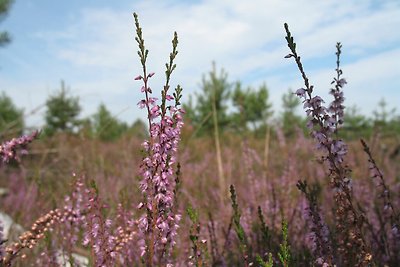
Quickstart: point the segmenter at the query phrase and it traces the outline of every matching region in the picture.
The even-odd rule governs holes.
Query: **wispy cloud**
[[[109,104],[107,100],[114,99],[110,106],[115,113],[123,106],[134,104],[139,100],[139,95],[133,92],[138,85],[131,80],[140,69],[136,55],[136,44],[134,40],[134,26],[131,12],[135,11],[139,14],[147,45],[150,50],[149,65],[157,74],[153,87],[161,87],[164,63],[167,59],[173,31],[177,31],[180,38],[178,64],[175,80],[181,82],[186,90],[185,96],[195,91],[203,73],[210,69],[211,61],[216,61],[218,66],[224,67],[230,75],[231,80],[242,80],[247,84],[256,85],[266,81],[271,90],[272,98],[277,107],[282,93],[289,87],[301,86],[296,70],[291,62],[282,58],[288,52],[284,38],[283,22],[288,22],[299,45],[299,50],[317,84],[329,84],[333,67],[328,70],[328,66],[334,66],[334,46],[337,40],[344,44],[344,68],[349,79],[348,99],[358,103],[366,112],[370,111],[371,102],[377,97],[367,97],[364,92],[376,93],[386,97],[394,106],[399,99],[388,97],[399,94],[393,90],[399,83],[400,71],[398,46],[400,42],[400,35],[394,33],[398,30],[395,25],[400,25],[400,5],[398,1],[352,1],[340,2],[331,0],[310,2],[305,0],[293,1],[264,0],[242,1],[225,0],[217,1],[151,1],[138,2],[123,9],[103,8],[88,8],[79,10],[75,13],[71,24],[56,31],[42,31],[35,36],[50,47],[59,64],[65,64],[70,71],[68,75],[73,87],[81,88],[79,92],[85,95],[96,95],[95,99]],[[86,113],[93,112],[95,104],[91,104]],[[132,121],[132,113],[127,113],[125,119]],[[360,96],[370,99],[360,103]],[[113,93],[124,97],[113,97]],[[125,103],[118,103],[127,99]]]

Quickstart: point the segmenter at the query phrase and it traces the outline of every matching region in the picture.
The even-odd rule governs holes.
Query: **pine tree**
[[[213,132],[214,128],[213,117],[213,104],[215,104],[216,116],[217,116],[218,128],[223,131],[229,125],[229,118],[227,112],[228,107],[227,103],[229,99],[232,84],[228,82],[228,74],[222,69],[218,74],[215,64],[213,64],[213,68],[208,74],[203,76],[201,87],[201,93],[195,95],[195,101],[194,105],[191,98],[189,103],[183,106],[186,113],[185,117],[191,122],[195,129],[197,131],[201,134]]]
[[[121,122],[111,114],[104,104],[100,104],[97,113],[93,116],[94,122],[93,120],[94,133],[97,137],[104,141],[112,141],[118,139],[123,133],[127,131],[128,127],[125,123]]]
[[[272,104],[268,102],[269,98],[269,94],[267,86],[264,84],[260,86],[258,90],[254,90],[253,88],[249,87],[247,89],[243,89],[240,83],[238,82],[232,96],[233,105],[236,109],[236,112],[232,114],[232,122],[242,131],[246,131],[250,127],[254,130],[264,126],[273,113],[271,109],[272,108]]]
[[[19,135],[22,133],[24,126],[23,110],[17,108],[14,104],[11,98],[7,96],[3,91],[0,97],[0,131],[1,135],[8,135],[9,132],[12,136]]]
[[[4,18],[8,13],[13,2],[12,0],[0,0],[0,20],[4,19]],[[11,38],[8,32],[6,31],[0,31],[0,47],[3,46],[7,45],[11,40]]]
[[[61,83],[61,90],[55,94],[50,96],[46,102],[47,112],[46,110],[45,119],[46,123],[45,132],[48,135],[52,135],[58,132],[67,132],[71,133],[76,131],[81,122],[78,118],[81,110],[81,107],[79,103],[79,98],[77,97],[70,96],[68,91],[65,87],[63,80]]]

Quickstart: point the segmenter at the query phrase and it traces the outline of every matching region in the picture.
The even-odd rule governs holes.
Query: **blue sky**
[[[198,90],[202,75],[210,70],[212,61],[227,71],[231,82],[239,80],[245,85],[257,87],[265,82],[269,89],[274,108],[279,112],[281,95],[290,88],[295,89],[302,87],[302,83],[292,60],[283,59],[288,52],[284,37],[283,23],[288,21],[306,70],[318,93],[326,98],[335,69],[335,45],[338,40],[343,44],[342,68],[349,84],[345,87],[346,105],[357,105],[363,113],[370,114],[383,97],[392,108],[400,104],[400,0],[382,1],[361,0],[357,1],[311,0],[284,1],[278,0],[251,0],[247,1],[225,0],[186,1],[158,0],[126,1],[84,0],[59,1],[47,0],[16,0],[9,15],[0,24],[0,30],[8,30],[13,38],[12,44],[0,49],[0,91],[4,91],[28,114],[45,103],[46,98],[60,88],[60,80],[64,79],[72,94],[80,97],[84,116],[93,114],[102,101],[109,109],[121,119],[130,122],[145,115],[135,105],[141,99],[140,90],[141,85],[132,79],[141,72],[134,39],[133,12],[137,12],[144,31],[146,44],[150,51],[149,60],[149,69],[155,71],[152,87],[155,92],[163,83],[163,68],[169,54],[173,32],[177,30],[179,37],[177,68],[173,81],[182,85],[184,89],[184,99]],[[43,123],[44,107],[36,113],[27,117],[29,124],[38,126]]]

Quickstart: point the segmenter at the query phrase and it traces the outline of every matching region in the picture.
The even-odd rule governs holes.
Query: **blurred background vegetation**
[[[250,137],[263,138],[268,128],[280,128],[287,138],[293,137],[297,129],[303,129],[305,133],[305,117],[301,112],[302,104],[289,88],[282,98],[282,106],[277,113],[273,108],[269,98],[269,88],[264,84],[258,88],[244,87],[240,81],[233,82],[228,80],[228,75],[224,69],[216,70],[215,64],[211,71],[203,75],[200,91],[194,95],[190,96],[188,101],[184,103],[186,128],[190,133],[190,138],[208,136],[213,134],[214,124],[212,117],[213,111],[212,107],[215,102],[218,127],[223,134],[231,134]],[[81,117],[82,108],[78,97],[72,95],[62,80],[59,88],[49,95],[45,105],[46,110],[44,117],[45,125],[36,127],[42,128],[43,136],[52,136],[58,133],[65,133],[82,136],[107,142],[115,141],[125,135],[132,135],[140,137],[146,136],[147,127],[143,121],[139,119],[130,125],[118,119],[118,114],[112,114],[107,108],[106,103],[100,103],[96,113],[88,117]],[[380,99],[371,115],[362,114],[356,106],[346,107],[345,122],[340,134],[346,140],[352,140],[371,137],[375,133],[379,133],[384,137],[400,139],[400,116],[395,107],[389,107],[384,99]],[[25,126],[25,114],[23,108],[15,106],[13,100],[3,91],[0,95],[0,132],[3,140],[13,135],[18,135],[28,130]]]

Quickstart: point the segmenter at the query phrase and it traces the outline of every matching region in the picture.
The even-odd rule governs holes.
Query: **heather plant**
[[[261,227],[262,239],[261,237],[262,244],[268,248],[272,247],[271,246],[271,240],[270,231],[267,225],[266,225],[264,216],[261,208],[259,205],[258,210],[258,217],[260,221]],[[272,253],[270,252],[266,255],[268,255],[268,259],[266,262],[260,255],[256,254],[256,260],[259,265],[263,267],[273,267],[273,262]]]
[[[378,262],[373,257],[370,245],[363,230],[363,226],[370,223],[361,209],[356,206],[353,196],[352,180],[350,176],[351,171],[344,160],[348,150],[347,145],[339,138],[338,131],[343,122],[344,115],[343,96],[342,88],[346,84],[346,80],[342,77],[343,72],[340,67],[341,44],[337,43],[336,76],[331,83],[335,86],[329,90],[334,99],[328,107],[323,106],[324,101],[320,96],[313,96],[314,87],[310,83],[296,50],[296,45],[286,23],[285,25],[286,39],[291,52],[285,58],[294,58],[304,81],[305,87],[297,90],[295,94],[302,98],[308,119],[307,127],[309,128],[311,136],[317,141],[317,149],[323,152],[322,161],[328,163],[330,182],[335,202],[335,237],[336,253],[334,258],[331,254],[327,231],[319,211],[314,194],[308,190],[306,182],[299,182],[298,187],[305,195],[309,203],[309,214],[312,219],[313,225],[312,229],[315,239],[316,247],[314,251],[317,264],[330,266],[333,264],[363,266],[367,266]],[[380,177],[380,185],[384,188],[383,195],[385,205],[389,208],[390,194],[378,169],[363,141],[364,149],[368,155],[374,177]],[[390,212],[393,214],[393,205]]]
[[[307,126],[314,140],[307,139],[299,127],[290,130],[290,135],[279,124],[271,135],[266,131],[265,141],[250,135],[243,141],[243,136],[226,132],[221,134],[220,153],[223,164],[216,160],[214,140],[205,138],[186,140],[184,151],[178,158],[178,147],[181,141],[183,111],[180,106],[182,89],[179,85],[171,94],[171,74],[175,71],[178,39],[175,33],[172,42],[172,51],[166,66],[166,82],[162,88],[159,102],[149,83],[155,74],[147,70],[148,55],[138,17],[134,14],[136,33],[142,72],[135,80],[142,82],[143,99],[137,104],[147,112],[148,133],[143,135],[142,156],[130,152],[141,147],[137,139],[124,137],[114,142],[101,143],[94,139],[82,139],[78,136],[59,135],[34,148],[55,148],[56,153],[34,154],[29,160],[18,165],[20,172],[16,177],[3,168],[1,186],[6,186],[12,194],[1,196],[2,209],[15,215],[23,225],[31,225],[25,233],[15,240],[4,240],[0,233],[0,266],[25,266],[32,263],[40,266],[207,266],[397,266],[400,259],[399,218],[399,167],[388,151],[381,149],[379,136],[372,140],[370,149],[366,141],[362,141],[363,152],[358,144],[350,142],[345,145],[340,130],[345,124],[343,89],[345,82],[340,65],[341,45],[337,43],[337,57],[336,72],[330,91],[334,101],[325,106],[322,98],[317,96],[305,73],[293,39],[286,24],[286,38],[291,52],[287,57],[295,59],[305,83],[304,87],[287,97],[287,101],[294,105],[296,95],[302,99],[307,116]],[[15,139],[0,146],[1,158],[4,164],[18,158],[38,133]],[[236,184],[230,188],[231,203],[224,202],[226,185],[218,182],[220,167],[228,184]],[[39,204],[52,210],[43,216],[38,216],[39,210],[31,207]],[[86,174],[63,177],[73,169]],[[29,189],[38,187],[38,193],[29,198]],[[132,169],[138,167],[138,178],[132,179]],[[72,184],[72,193],[65,190],[67,183]],[[179,208],[187,210],[182,220]],[[315,159],[314,142],[320,157]],[[79,260],[77,255],[85,256],[86,263]],[[208,111],[211,120],[212,106]],[[39,178],[32,178],[37,171]]]
[[[257,254],[256,260],[259,265],[259,266],[264,267],[273,267],[273,262],[272,255],[270,252],[268,255],[268,261],[266,262],[258,255]]]
[[[174,172],[181,129],[183,125],[182,116],[183,111],[180,107],[180,102],[182,89],[178,84],[172,96],[169,91],[171,74],[176,68],[174,61],[178,53],[177,49],[178,39],[176,32],[172,41],[172,50],[169,61],[166,65],[166,82],[161,93],[161,103],[157,105],[157,98],[152,97],[152,90],[149,85],[149,80],[154,74],[147,71],[146,61],[148,56],[148,51],[145,47],[142,31],[138,21],[138,15],[134,14],[136,29],[136,40],[139,46],[138,54],[141,62],[143,73],[134,79],[141,80],[143,84],[141,91],[145,94],[145,98],[138,103],[139,107],[147,110],[150,138],[142,144],[146,155],[140,168],[142,179],[140,186],[143,196],[143,200],[138,207],[146,210],[139,220],[139,227],[142,238],[141,242],[142,256],[147,267],[156,264],[167,264],[169,260],[171,249],[176,243],[177,229],[181,216],[174,208],[175,185]],[[174,104],[168,104],[174,99]]]
[[[233,215],[232,216],[234,229],[236,233],[237,237],[239,241],[239,245],[243,263],[244,263],[244,266],[249,266],[249,254],[248,250],[249,248],[247,239],[246,234],[242,225],[240,221],[241,215],[237,201],[236,191],[234,186],[232,185],[231,184],[230,188],[232,207],[233,211]]]
[[[190,204],[187,209],[187,213],[192,224],[190,228],[189,237],[192,244],[192,249],[193,255],[189,256],[189,264],[198,267],[204,266],[208,266],[207,259],[207,239],[201,239],[201,225],[199,221],[199,216],[198,211],[193,208]]]
[[[26,249],[31,249],[38,244],[39,241],[44,238],[46,233],[60,220],[63,214],[60,210],[56,209],[51,211],[37,219],[33,225],[31,226],[30,230],[25,232],[20,236],[18,241],[12,244],[8,245],[5,249],[5,254],[1,261],[2,265],[7,266],[11,266],[12,262],[18,257],[20,257],[23,259],[27,257],[26,254],[21,253]]]
[[[333,265],[333,260],[332,247],[328,227],[322,219],[320,209],[317,202],[318,188],[314,187],[310,188],[306,181],[299,181],[297,185],[298,189],[304,194],[306,198],[308,203],[308,207],[307,209],[308,215],[311,220],[311,225],[310,230],[312,237],[313,244],[312,248],[315,259],[316,262],[321,265],[325,263],[328,265]]]
[[[3,164],[7,163],[11,160],[20,160],[20,156],[24,154],[28,154],[26,149],[28,144],[32,142],[35,138],[36,139],[39,133],[38,131],[35,131],[31,133],[32,134],[22,136],[17,138],[14,138],[9,141],[7,141],[3,142],[0,146],[0,156]]]
[[[378,222],[379,227],[373,226],[369,220],[365,221],[370,230],[372,238],[375,242],[373,242],[372,246],[374,250],[373,253],[375,257],[384,259],[389,265],[395,264],[399,261],[400,245],[400,214],[395,205],[392,198],[392,193],[385,179],[383,174],[372,155],[370,149],[365,141],[361,138],[362,147],[368,158],[370,175],[374,185],[376,185],[377,193],[377,200],[374,209],[377,214]]]
[[[284,267],[288,267],[290,265],[291,259],[290,251],[290,247],[288,244],[288,224],[284,219],[282,222],[282,232],[283,240],[281,245],[280,243],[280,250],[278,254],[280,262],[281,262]]]
[[[337,43],[337,61],[336,76],[333,81],[334,87],[330,90],[330,94],[335,98],[328,107],[323,106],[324,101],[320,96],[313,96],[314,86],[310,84],[309,80],[304,71],[300,58],[296,51],[296,45],[290,32],[287,24],[285,24],[285,29],[287,34],[286,39],[291,53],[286,56],[288,58],[294,58],[304,81],[305,87],[297,90],[296,94],[303,99],[304,106],[308,119],[307,126],[310,130],[310,134],[317,142],[317,148],[323,152],[322,160],[328,163],[332,187],[335,192],[334,196],[336,204],[335,213],[337,235],[338,253],[340,253],[340,261],[347,265],[365,265],[370,263],[372,259],[370,249],[366,244],[360,229],[362,225],[362,218],[360,213],[353,204],[350,171],[344,162],[344,157],[347,153],[347,147],[345,143],[337,137],[338,128],[343,124],[344,111],[343,100],[344,102],[342,87],[346,84],[346,80],[342,76],[342,71],[340,67],[341,44]]]

